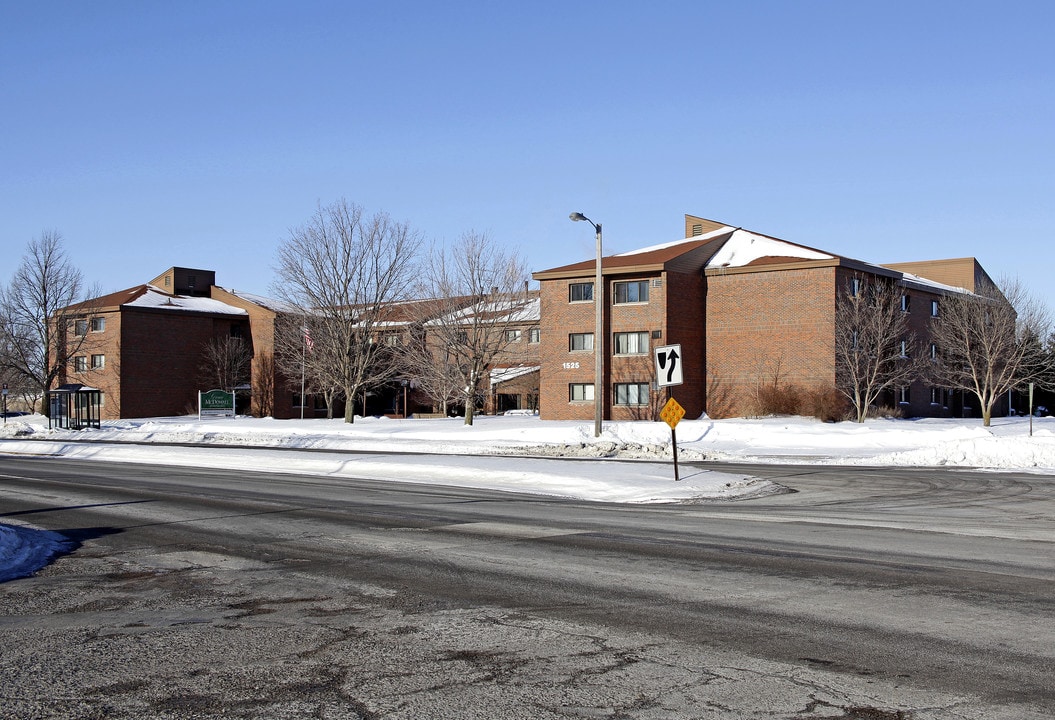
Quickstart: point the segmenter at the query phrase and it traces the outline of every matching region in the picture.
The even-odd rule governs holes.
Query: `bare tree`
[[[457,366],[451,363],[444,347],[438,343],[430,342],[431,338],[425,332],[424,323],[434,318],[424,314],[423,310],[430,305],[419,305],[417,309],[423,315],[411,330],[401,357],[404,375],[413,379],[415,390],[429,399],[434,409],[445,415],[449,414],[451,405],[458,403],[462,395],[460,388],[464,385],[461,374]]]
[[[927,358],[915,333],[909,329],[907,314],[901,308],[902,288],[890,279],[875,277],[867,282],[862,277],[854,277],[838,295],[835,318],[835,346],[836,388],[850,401],[856,422],[864,422],[869,408],[884,391],[910,384],[924,375],[927,368]]]
[[[30,243],[9,285],[0,290],[0,365],[5,373],[40,397],[42,405],[44,394],[64,373],[72,357],[83,350],[88,340],[87,325],[93,310],[84,299],[84,285],[82,274],[70,262],[65,252],[61,235],[54,231],[45,231]]]
[[[384,212],[367,217],[361,207],[342,200],[318,209],[306,225],[293,230],[279,251],[275,294],[297,309],[304,321],[312,343],[313,363],[300,365],[308,353],[291,353],[289,347],[277,358],[288,377],[298,377],[303,369],[310,368],[312,386],[323,392],[339,391],[346,401],[345,422],[354,421],[354,401],[362,392],[394,377],[399,370],[387,360],[388,348],[374,340],[376,331],[390,303],[406,298],[413,279],[413,261],[420,241],[406,224],[394,222]]]
[[[1052,325],[1050,311],[1025,289],[1018,279],[1010,278],[1002,281],[1000,287],[988,280],[979,284],[975,293],[951,293],[941,300],[939,316],[931,334],[941,357],[936,369],[939,382],[948,387],[965,391],[978,399],[984,426],[990,426],[994,405],[1008,392],[1032,382],[1046,382],[1046,355],[1043,340],[1051,331]]]
[[[453,246],[433,251],[422,294],[436,300],[431,317],[423,320],[428,354],[415,364],[419,386],[432,388],[443,397],[451,388],[465,407],[465,425],[472,425],[476,404],[483,397],[489,370],[495,360],[505,352],[515,336],[513,327],[524,323],[529,298],[524,281],[527,276],[524,263],[517,253],[503,251],[486,233],[466,232]]]
[[[260,417],[269,417],[275,414],[276,368],[273,352],[260,351],[255,359],[256,372],[251,373],[251,379],[252,385],[251,394],[253,406],[252,410]]]
[[[205,344],[200,371],[201,380],[205,388],[217,388],[233,393],[237,387],[247,384],[250,380],[251,374],[252,353],[247,343],[241,337],[225,336],[212,339]]]

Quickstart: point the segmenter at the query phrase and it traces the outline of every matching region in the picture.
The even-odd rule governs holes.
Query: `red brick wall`
[[[56,384],[77,383],[102,390],[101,400],[100,419],[107,420],[120,418],[121,398],[119,379],[121,363],[120,358],[121,313],[115,308],[102,308],[90,313],[88,317],[103,318],[105,325],[102,332],[89,331],[80,346],[72,355],[83,356],[88,368],[84,373],[75,371],[72,360]],[[104,355],[104,367],[100,369],[91,369],[91,356],[98,354]]]
[[[300,379],[287,379],[279,369],[274,360],[276,312],[249,301],[214,285],[211,289],[211,297],[226,304],[246,310],[249,314],[250,338],[253,355],[251,370],[253,394],[250,412],[255,416],[266,415],[269,408],[271,417],[282,419],[300,417],[300,406],[294,406],[293,398],[300,390]],[[258,395],[271,388],[272,398],[268,399]]]
[[[649,383],[651,398],[655,392],[653,363],[650,354],[619,356],[614,355],[614,333],[648,331],[650,339],[653,331],[659,331],[661,338],[666,337],[666,293],[668,288],[666,278],[660,273],[620,276],[606,279],[609,300],[606,310],[608,330],[605,338],[606,346],[604,350],[606,361],[605,398],[607,412],[605,417],[614,420],[651,419],[651,414],[644,414],[641,407],[614,405],[614,384],[619,383]],[[614,293],[613,283],[643,280],[649,282],[649,298],[647,303],[611,304]]]
[[[834,347],[835,267],[712,275],[707,276],[706,324],[708,413],[716,418],[753,414],[758,385],[778,381],[807,389],[833,387],[835,378]]]
[[[705,283],[699,273],[683,274],[668,272],[665,279],[666,290],[667,322],[663,337],[653,341],[655,346],[681,344],[682,366],[684,384],[670,387],[670,394],[686,409],[686,417],[692,419],[700,417],[706,411],[706,347],[705,343],[706,311]],[[666,392],[662,400],[666,402]]]
[[[543,419],[562,420],[586,420],[594,418],[594,406],[592,402],[568,403],[568,383],[594,383],[594,354],[590,352],[569,352],[568,333],[593,333],[595,326],[595,307],[593,302],[569,303],[569,283],[589,280],[583,277],[574,281],[565,279],[541,281],[540,286],[541,316],[539,356],[540,368],[540,415]]]
[[[929,357],[931,340],[931,326],[938,320],[932,317],[931,300],[939,300],[939,314],[941,301],[940,295],[910,288],[904,288],[902,292],[909,296],[909,308],[907,313],[908,327],[909,331],[915,334],[918,342],[918,351],[925,357]],[[953,414],[954,408],[951,403],[931,404],[931,391],[932,385],[924,381],[916,381],[910,388],[910,401],[907,406],[899,406],[905,416],[949,417]]]
[[[146,417],[180,415],[193,411],[197,405],[197,391],[212,389],[198,387],[203,345],[213,338],[229,336],[232,324],[245,324],[245,317],[217,318],[185,312],[162,312],[123,308],[121,327],[121,417]]]
[[[662,345],[682,343],[684,385],[673,388],[674,395],[692,417],[698,417],[704,410],[704,378],[703,345],[704,297],[702,278],[693,274],[653,272],[628,275],[605,275],[605,370],[603,396],[605,418],[615,420],[641,419],[644,411],[641,407],[614,406],[613,387],[615,383],[648,382],[654,403],[666,402],[667,390],[657,390],[651,348]],[[594,402],[569,403],[569,383],[594,384],[594,352],[570,352],[568,337],[570,333],[594,333],[596,308],[592,302],[569,303],[569,283],[593,280],[586,278],[541,281],[542,315],[540,414],[543,419],[590,420],[594,417]],[[648,332],[650,339],[650,352],[642,355],[613,356],[613,335],[620,332]],[[649,280],[649,299],[647,303],[611,304],[613,282]],[[653,331],[658,331],[659,338],[652,338]]]

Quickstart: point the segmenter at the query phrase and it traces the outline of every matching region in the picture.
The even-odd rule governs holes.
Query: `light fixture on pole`
[[[595,308],[595,325],[594,342],[595,364],[594,400],[595,404],[595,437],[600,437],[602,430],[603,403],[604,399],[603,370],[604,345],[603,338],[603,314],[604,292],[602,282],[602,230],[601,225],[592,221],[580,212],[572,212],[569,217],[573,221],[586,221],[594,227],[596,232],[596,253],[595,278],[593,291]]]

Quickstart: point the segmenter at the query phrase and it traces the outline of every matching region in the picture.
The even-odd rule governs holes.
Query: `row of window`
[[[614,383],[613,388],[613,396],[614,404],[618,406],[644,406],[649,404],[650,398],[650,383]],[[570,383],[569,387],[569,402],[593,402],[595,398],[594,383]],[[948,407],[951,393],[947,388],[933,387],[930,390],[930,404]],[[911,388],[906,386],[897,389],[896,395],[898,404],[911,404]]]
[[[903,294],[900,300],[900,308],[903,313],[911,313],[911,295]],[[931,299],[931,317],[938,317],[939,311],[939,301],[936,299]]]
[[[930,387],[930,404],[945,407],[949,406],[952,395],[952,391],[946,388],[936,387]],[[897,403],[902,404],[911,404],[911,391],[910,387],[907,386],[896,389]]]
[[[89,356],[76,356],[72,358],[73,371],[78,372],[87,372],[89,368]],[[93,370],[99,370],[105,368],[105,355],[99,354],[94,354],[90,356],[90,368]]]
[[[101,317],[94,317],[90,319],[79,319],[74,322],[74,330],[76,336],[85,336],[89,330],[92,332],[101,332],[105,331],[105,318]]]
[[[614,383],[613,388],[613,396],[614,404],[618,406],[640,406],[649,404],[650,383]],[[594,383],[570,383],[569,388],[569,402],[593,402],[595,398]]]
[[[851,278],[850,291],[851,296],[856,297],[864,291],[864,280],[860,278]],[[904,292],[900,299],[900,308],[902,312],[911,313],[911,296]],[[933,298],[930,302],[930,311],[931,317],[938,317],[939,313],[939,301]]]
[[[386,346],[393,347],[400,346],[403,342],[403,335],[397,334],[391,334],[383,336],[383,342]],[[518,329],[509,329],[505,331],[506,342],[515,343],[522,341],[522,330]],[[540,328],[536,327],[532,327],[528,329],[528,343],[538,343],[540,339]],[[460,338],[463,343],[465,340],[466,334],[461,332],[460,336],[465,336]]]
[[[650,349],[650,333],[646,331],[637,331],[633,332],[618,332],[613,334],[613,353],[617,355],[637,355],[648,354]],[[570,333],[569,338],[569,351],[592,351],[594,347],[594,333]]]
[[[638,281],[620,281],[612,283],[613,295],[614,304],[645,303],[649,301],[649,280],[640,280]],[[594,298],[594,282],[589,282],[569,283],[569,302],[592,302]]]
[[[908,340],[900,340],[900,355],[903,359],[909,357],[910,346]],[[936,343],[930,343],[929,348],[929,356],[931,360],[937,361],[939,357],[938,349]],[[859,345],[859,338],[858,333],[855,329],[852,334],[851,344],[851,348],[856,350]]]

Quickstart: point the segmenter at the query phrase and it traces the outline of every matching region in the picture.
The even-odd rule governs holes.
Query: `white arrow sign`
[[[656,369],[657,386],[663,387],[683,384],[683,380],[681,348],[680,344],[657,347],[654,352]]]

